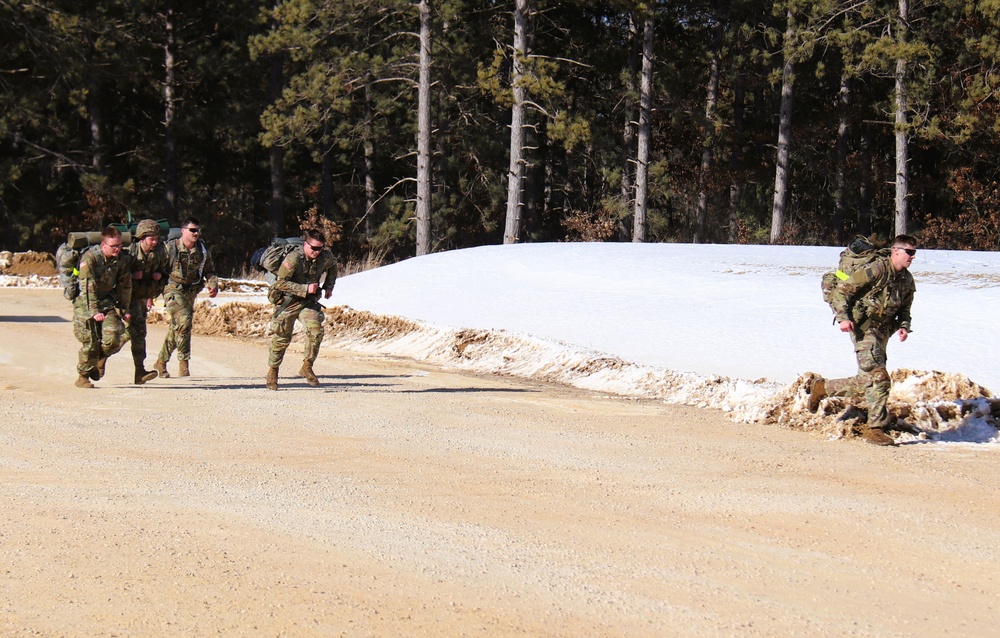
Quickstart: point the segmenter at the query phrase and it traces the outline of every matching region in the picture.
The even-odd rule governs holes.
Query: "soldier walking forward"
[[[313,369],[324,335],[323,323],[324,315],[319,298],[320,290],[325,298],[330,298],[336,281],[337,271],[336,259],[330,250],[325,248],[325,238],[319,231],[308,230],[303,234],[304,244],[288,253],[278,271],[276,280],[269,290],[268,299],[277,306],[271,324],[273,335],[270,347],[266,387],[271,390],[278,390],[278,372],[285,353],[291,341],[295,322],[299,320],[304,325],[306,336],[304,359],[299,373],[312,387],[320,384]]]
[[[916,253],[916,240],[909,235],[899,235],[893,241],[889,256],[874,261],[837,284],[833,292],[831,304],[835,313],[835,320],[841,331],[850,333],[858,362],[858,374],[849,378],[828,380],[821,378],[814,380],[809,397],[809,408],[815,411],[823,397],[834,396],[864,398],[868,405],[868,426],[863,435],[868,442],[878,445],[894,445],[895,440],[885,432],[893,423],[886,407],[892,381],[887,370],[887,343],[892,334],[898,332],[900,341],[905,343],[911,330],[911,306],[915,290],[915,283],[908,269]]]
[[[167,252],[161,241],[159,224],[151,219],[145,219],[138,223],[133,241],[129,248],[129,255],[131,259],[132,299],[129,308],[131,319],[128,324],[128,330],[135,371],[134,384],[143,384],[157,377],[157,371],[148,371],[143,367],[146,356],[147,314],[153,304],[153,300],[163,292],[169,273]]]
[[[85,251],[80,260],[78,277],[80,292],[74,301],[73,327],[75,336],[82,344],[78,360],[78,378],[75,385],[82,388],[94,388],[92,380],[99,380],[104,375],[107,358],[119,351],[123,345],[124,321],[129,321],[128,309],[131,299],[131,276],[127,258],[121,258],[122,236],[118,229],[108,226],[102,233],[102,243]]]
[[[211,254],[200,239],[201,225],[198,219],[189,216],[181,225],[182,237],[166,243],[169,275],[164,291],[165,307],[170,317],[168,331],[154,367],[160,377],[168,378],[167,363],[176,349],[179,362],[179,377],[190,376],[191,336],[195,300],[200,291],[207,286],[210,298],[218,295],[218,283]]]

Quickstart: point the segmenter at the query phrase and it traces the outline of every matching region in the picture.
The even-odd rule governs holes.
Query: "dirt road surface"
[[[296,345],[286,359],[279,393],[264,390],[266,344],[195,335],[191,378],[169,378],[134,387],[129,353],[110,359],[108,375],[93,391],[73,387],[77,345],[71,334],[70,308],[57,291],[0,288],[0,636],[839,636],[993,636],[1000,621],[1000,457],[996,448],[916,444],[888,449],[769,426],[739,425],[714,412],[504,379],[463,375],[414,363],[325,350],[316,366],[324,386],[316,389],[291,376],[298,368]],[[154,357],[165,332],[152,325],[148,348]]]

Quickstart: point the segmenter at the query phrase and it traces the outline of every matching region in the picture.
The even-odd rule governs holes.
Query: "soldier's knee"
[[[884,367],[878,367],[870,372],[872,386],[879,389],[883,389],[887,391],[891,386],[891,378],[886,368]]]

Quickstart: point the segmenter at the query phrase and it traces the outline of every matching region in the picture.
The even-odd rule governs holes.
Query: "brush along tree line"
[[[343,230],[334,247],[346,258],[377,251],[391,259],[489,243],[537,241],[667,241],[835,244],[856,233],[886,237],[909,231],[927,247],[1000,249],[1000,192],[998,188],[1000,3],[965,0],[779,0],[566,1],[544,0],[284,0],[197,2],[189,0],[0,0],[0,249],[52,251],[73,230],[92,230],[127,217],[177,220],[197,214],[223,273],[243,267],[250,253],[274,235],[297,234],[300,217],[318,215]]]

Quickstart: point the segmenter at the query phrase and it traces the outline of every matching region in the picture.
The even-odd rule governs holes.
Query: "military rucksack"
[[[832,297],[837,284],[850,278],[852,274],[879,259],[890,257],[891,251],[888,249],[876,249],[867,238],[859,235],[853,239],[841,254],[837,270],[825,273],[822,277],[821,283],[823,299],[836,312],[832,304]],[[869,297],[879,291],[873,290],[868,293]]]
[[[87,247],[80,249],[71,247],[69,243],[63,243],[58,247],[55,258],[58,270],[58,281],[63,290],[64,297],[70,301],[74,301],[79,295],[79,261]]]
[[[259,272],[265,273],[265,279],[269,285],[276,281],[278,271],[286,256],[295,249],[301,246],[304,241],[302,237],[294,237],[292,238],[276,238],[267,246],[257,249],[250,258],[251,267]]]

